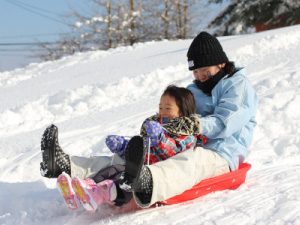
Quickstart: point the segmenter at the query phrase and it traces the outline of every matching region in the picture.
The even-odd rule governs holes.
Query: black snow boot
[[[147,139],[140,136],[133,136],[129,141],[126,148],[125,153],[125,171],[123,175],[121,176],[119,185],[121,189],[125,190],[126,191],[133,191],[136,185],[143,167],[145,157],[147,150]]]
[[[138,198],[141,203],[146,204],[150,203],[152,196],[153,186],[153,182],[152,175],[150,169],[146,166],[144,166],[145,156],[149,147],[148,144],[148,139],[144,137],[139,136],[135,136],[129,140],[125,153],[125,172],[120,178],[119,182],[119,186],[122,190],[130,192],[135,192],[136,197]]]
[[[42,137],[41,144],[42,157],[42,161],[40,164],[40,171],[42,176],[50,178],[56,178],[63,172],[65,172],[70,175],[71,174],[70,161],[69,155],[63,152],[63,151],[59,145],[58,140],[58,129],[55,125],[51,124],[53,125],[48,126],[44,132]]]

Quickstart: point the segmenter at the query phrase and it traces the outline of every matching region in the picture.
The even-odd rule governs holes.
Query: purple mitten
[[[163,132],[163,128],[159,122],[153,121],[146,121],[145,124],[145,129],[147,133],[147,136],[150,138],[151,142],[151,147],[157,145],[161,140]]]
[[[108,135],[106,138],[105,142],[107,146],[110,150],[112,153],[116,153],[117,154],[121,157],[123,158],[125,153],[126,145],[127,147],[128,140],[126,140],[123,136],[113,135]]]

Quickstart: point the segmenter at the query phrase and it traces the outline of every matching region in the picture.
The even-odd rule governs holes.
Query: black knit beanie
[[[198,68],[209,66],[217,65],[223,63],[225,63],[229,61],[220,43],[217,39],[217,38],[213,36],[206,32],[201,32],[195,37],[190,46],[187,53],[188,60],[189,70],[194,70]]]

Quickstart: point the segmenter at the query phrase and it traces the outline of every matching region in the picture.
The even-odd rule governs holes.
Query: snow
[[[82,208],[76,211],[71,211],[67,209],[56,187],[55,179],[47,179],[40,176],[39,163],[41,159],[40,140],[43,131],[49,124],[54,123],[58,126],[60,144],[68,154],[85,156],[110,154],[104,143],[105,135],[112,134],[132,135],[137,134],[143,119],[157,111],[160,94],[169,83],[185,86],[192,81],[192,74],[187,70],[186,53],[191,40],[151,42],[130,47],[122,47],[110,50],[82,53],[56,61],[30,65],[25,68],[0,73],[0,224],[6,225],[17,224],[165,224],[251,224],[300,225],[300,138],[299,134],[300,122],[300,50],[300,25],[254,34],[219,38],[230,59],[235,60],[237,65],[246,67],[249,79],[257,91],[260,98],[260,105],[257,118],[258,124],[255,133],[250,155],[247,160],[253,166],[248,174],[246,183],[237,189],[213,193],[195,200],[176,205],[158,207],[126,213],[104,205],[93,214],[85,212]]]

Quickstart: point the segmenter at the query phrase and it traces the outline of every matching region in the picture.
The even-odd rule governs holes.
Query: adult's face
[[[211,78],[213,76],[217,74],[220,70],[222,68],[226,65],[224,64],[220,64],[218,65],[203,67],[193,70],[193,74],[196,80],[201,81],[199,82],[204,82]]]

